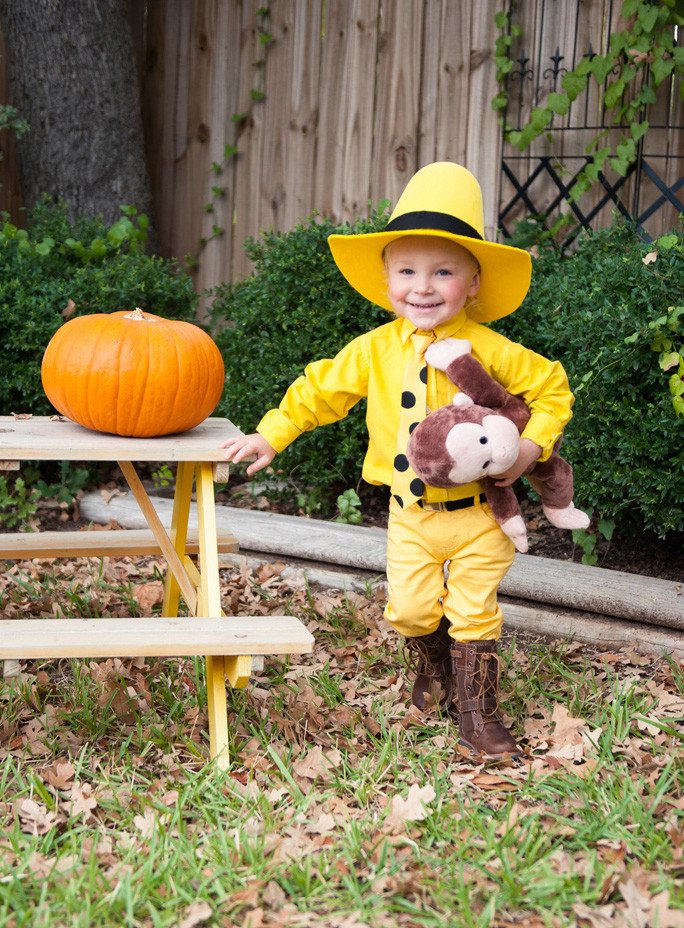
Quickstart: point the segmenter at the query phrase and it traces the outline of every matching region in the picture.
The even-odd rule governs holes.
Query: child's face
[[[476,295],[480,286],[480,277],[477,262],[467,250],[454,242],[436,237],[407,236],[392,243],[386,251],[386,263],[389,297],[396,314],[409,319],[418,329],[429,330],[455,317],[463,308],[467,299]]]

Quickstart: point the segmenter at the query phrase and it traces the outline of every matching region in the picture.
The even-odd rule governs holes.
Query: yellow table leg
[[[182,461],[178,464],[170,533],[170,538],[173,545],[180,558],[184,559],[194,474],[194,463]],[[164,599],[162,605],[162,614],[166,616],[178,616],[179,596],[180,592],[178,583],[172,571],[168,570],[165,579]]]
[[[215,509],[212,463],[203,462],[196,465],[196,489],[198,517],[201,583],[198,592],[198,613],[207,616],[221,616],[221,609]],[[210,745],[211,757],[216,759],[218,768],[224,770],[229,767],[228,748],[228,728],[224,658],[208,656],[206,660]]]

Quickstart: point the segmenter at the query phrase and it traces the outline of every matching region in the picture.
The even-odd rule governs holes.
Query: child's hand
[[[504,487],[509,486],[514,483],[516,479],[525,473],[539,458],[542,452],[541,447],[529,439],[520,437],[518,456],[515,462],[508,470],[497,476],[494,481],[496,485]]]
[[[249,457],[256,457],[255,461],[247,468],[246,472],[249,476],[269,465],[275,457],[276,451],[258,432],[250,435],[229,439],[218,446],[225,449],[224,457],[235,464]]]

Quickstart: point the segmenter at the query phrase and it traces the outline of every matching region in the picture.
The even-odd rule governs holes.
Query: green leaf
[[[684,381],[678,373],[672,375],[669,380],[670,393],[674,396],[680,396],[684,395]]]
[[[643,120],[642,122],[631,122],[629,127],[632,138],[636,143],[645,135],[649,128],[649,124],[647,120]]]
[[[494,18],[494,22],[497,27],[502,30],[506,28],[508,23],[508,15],[505,11],[500,11],[496,13]]]
[[[546,101],[547,107],[555,113],[559,115],[566,115],[568,111],[570,102],[569,98],[565,94],[555,93],[550,93]]]
[[[663,371],[669,370],[673,367],[678,366],[680,361],[680,356],[678,351],[672,351],[668,352],[663,352],[659,358],[658,362],[660,367]],[[684,381],[681,386],[684,388]]]
[[[598,530],[607,541],[611,541],[615,528],[615,521],[610,519],[600,518],[597,523]]]
[[[636,147],[633,138],[627,138],[623,137],[616,147],[616,152],[619,158],[631,161],[635,157],[636,151]]]
[[[656,58],[651,65],[651,72],[656,87],[660,85],[673,71],[675,64],[674,60],[672,58],[666,59],[660,58]]]
[[[250,95],[253,100],[262,100],[265,96],[264,92],[252,89],[250,91]]]
[[[620,78],[619,79],[609,84],[606,89],[605,98],[605,106],[610,109],[616,106],[621,101],[625,88],[625,83],[624,79]]]
[[[658,17],[658,6],[647,6],[644,4],[640,4],[637,15],[638,20],[641,24],[646,32],[652,32],[656,24]]]
[[[587,83],[587,75],[579,75],[574,72],[569,72],[563,76],[561,81],[563,89],[565,90],[570,101],[575,99],[585,90]]]
[[[553,114],[550,109],[539,107],[535,107],[532,112],[529,123],[536,132],[539,133],[550,123]]]
[[[627,19],[631,18],[637,11],[642,1],[643,0],[624,0],[621,11],[622,18]]]
[[[592,59],[590,66],[591,70],[599,84],[603,83],[611,72],[614,62],[612,58],[608,56],[604,57],[598,55]]]

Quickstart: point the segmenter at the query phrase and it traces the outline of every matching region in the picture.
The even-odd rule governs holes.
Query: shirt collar
[[[437,341],[449,337],[455,337],[468,322],[467,314],[464,307],[456,316],[444,323],[439,325],[433,330]],[[400,335],[402,344],[406,344],[410,337],[417,332],[425,332],[419,329],[405,317],[401,317],[401,324]]]

